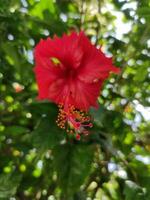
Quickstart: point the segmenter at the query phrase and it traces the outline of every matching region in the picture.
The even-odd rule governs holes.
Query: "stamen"
[[[85,128],[90,128],[94,125],[89,121],[91,120],[87,113],[81,110],[76,109],[73,105],[64,106],[60,104],[59,106],[58,104],[59,110],[58,116],[56,122],[59,127],[63,129],[66,129],[66,132],[69,134],[74,134],[77,140],[80,140],[81,135],[88,135],[89,133],[89,131]]]

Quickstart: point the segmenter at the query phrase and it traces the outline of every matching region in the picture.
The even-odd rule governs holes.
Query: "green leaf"
[[[76,191],[78,191],[80,187],[84,182],[87,176],[89,175],[93,156],[94,149],[93,146],[89,145],[81,144],[72,144],[68,143],[60,146],[57,146],[54,150],[54,158],[55,156],[54,162],[58,175],[58,181],[61,188],[63,192],[66,196],[72,194]]]
[[[137,178],[139,182],[142,187],[146,188],[147,192],[149,192],[150,194],[150,166],[148,165],[146,165],[142,162],[134,159],[133,158],[131,163],[130,161],[130,166],[134,172],[135,174],[136,172]]]
[[[146,15],[150,16],[150,8],[148,7],[139,7],[137,11],[137,13],[141,16],[148,16]]]
[[[15,135],[16,136],[21,134],[25,134],[28,130],[28,128],[27,127],[19,126],[9,126],[11,127],[6,127],[4,131],[5,134],[8,135]]]
[[[37,102],[33,102],[30,106],[29,108],[31,113],[34,115],[32,116],[36,118],[36,119],[42,116],[49,117],[50,122],[51,121],[54,121],[56,119],[58,111],[57,106],[55,104],[48,102],[45,101],[41,102],[35,101]]]
[[[15,65],[19,70],[20,66],[20,62],[21,63],[17,49],[15,45],[10,43],[11,42],[8,42],[4,44],[3,43],[2,47],[5,52],[6,56],[6,58],[11,65]]]
[[[40,119],[37,124],[32,134],[33,145],[37,148],[42,152],[51,148],[52,148],[60,143],[64,138],[64,131],[57,126],[56,122],[58,111],[57,107],[53,103],[45,102],[35,102],[31,105],[30,109],[33,115],[33,119],[34,117],[37,121],[37,118],[41,118]]]
[[[146,193],[145,189],[139,186],[135,183],[133,182],[128,180],[128,181],[125,182],[125,187],[124,192],[125,196],[125,200],[130,200],[134,199],[139,200],[147,200],[146,197]]]
[[[96,109],[92,108],[90,109],[90,113],[93,118],[94,121],[97,126],[102,127],[103,127],[103,121],[105,117],[106,112],[106,108],[105,110],[104,106],[100,105],[99,109]]]
[[[135,76],[134,75],[134,80],[140,82],[144,81],[147,75],[147,66],[142,66],[138,68]]]
[[[13,196],[14,195],[15,195],[17,188],[18,187],[21,180],[21,176],[16,174],[9,174],[5,175],[4,174],[0,175],[0,198],[9,198]]]
[[[44,13],[47,11],[54,14],[55,13],[55,9],[54,4],[52,0],[46,0],[42,1],[39,1],[35,6],[30,12],[30,13],[32,16],[36,16],[42,19],[44,19]]]
[[[56,124],[49,119],[47,118],[41,118],[40,122],[38,124],[32,134],[33,141],[33,145],[37,148],[45,151],[51,148],[60,143],[60,141],[64,139],[64,135],[62,129],[58,128]]]

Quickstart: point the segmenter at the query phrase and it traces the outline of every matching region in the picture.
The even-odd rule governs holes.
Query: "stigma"
[[[83,135],[88,135],[89,133],[90,132],[86,129],[89,127],[90,129],[93,125],[90,121],[91,119],[86,112],[81,110],[77,109],[72,105],[63,106],[62,104],[58,105],[59,109],[59,111],[58,116],[56,122],[57,124],[60,128],[65,129],[68,134],[73,134],[77,140],[80,140],[82,134]]]

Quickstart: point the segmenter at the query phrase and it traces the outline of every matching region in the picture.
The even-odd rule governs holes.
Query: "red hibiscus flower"
[[[71,133],[72,132],[76,134],[76,138],[79,139],[81,134],[88,134],[86,127],[90,127],[93,125],[88,121],[90,120],[86,113],[91,106],[97,107],[97,97],[99,96],[102,85],[104,80],[108,78],[110,72],[118,73],[119,69],[112,65],[112,58],[107,58],[101,50],[96,48],[88,39],[82,31],[78,34],[75,32],[73,32],[69,35],[64,34],[61,39],[55,35],[53,39],[49,38],[45,40],[41,40],[35,49],[34,55],[35,59],[35,65],[36,65],[34,69],[39,90],[39,94],[38,98],[41,100],[43,99],[47,99],[54,102],[59,105],[60,111],[58,116],[57,123],[62,129],[67,127],[67,131]]]

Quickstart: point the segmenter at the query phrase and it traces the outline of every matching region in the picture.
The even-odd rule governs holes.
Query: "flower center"
[[[72,69],[66,69],[64,72],[64,77],[65,75],[66,79],[71,79],[75,78],[76,74],[76,70]]]
[[[88,135],[89,133],[89,131],[85,128],[89,127],[92,127],[93,125],[94,124],[90,123],[90,117],[83,111],[81,111],[77,109],[76,110],[74,106],[70,105],[66,107],[62,106],[64,105],[59,105],[59,112],[58,117],[56,121],[57,124],[60,128],[65,129],[66,129],[67,133],[72,134],[74,134],[77,140],[80,140],[81,135]]]

